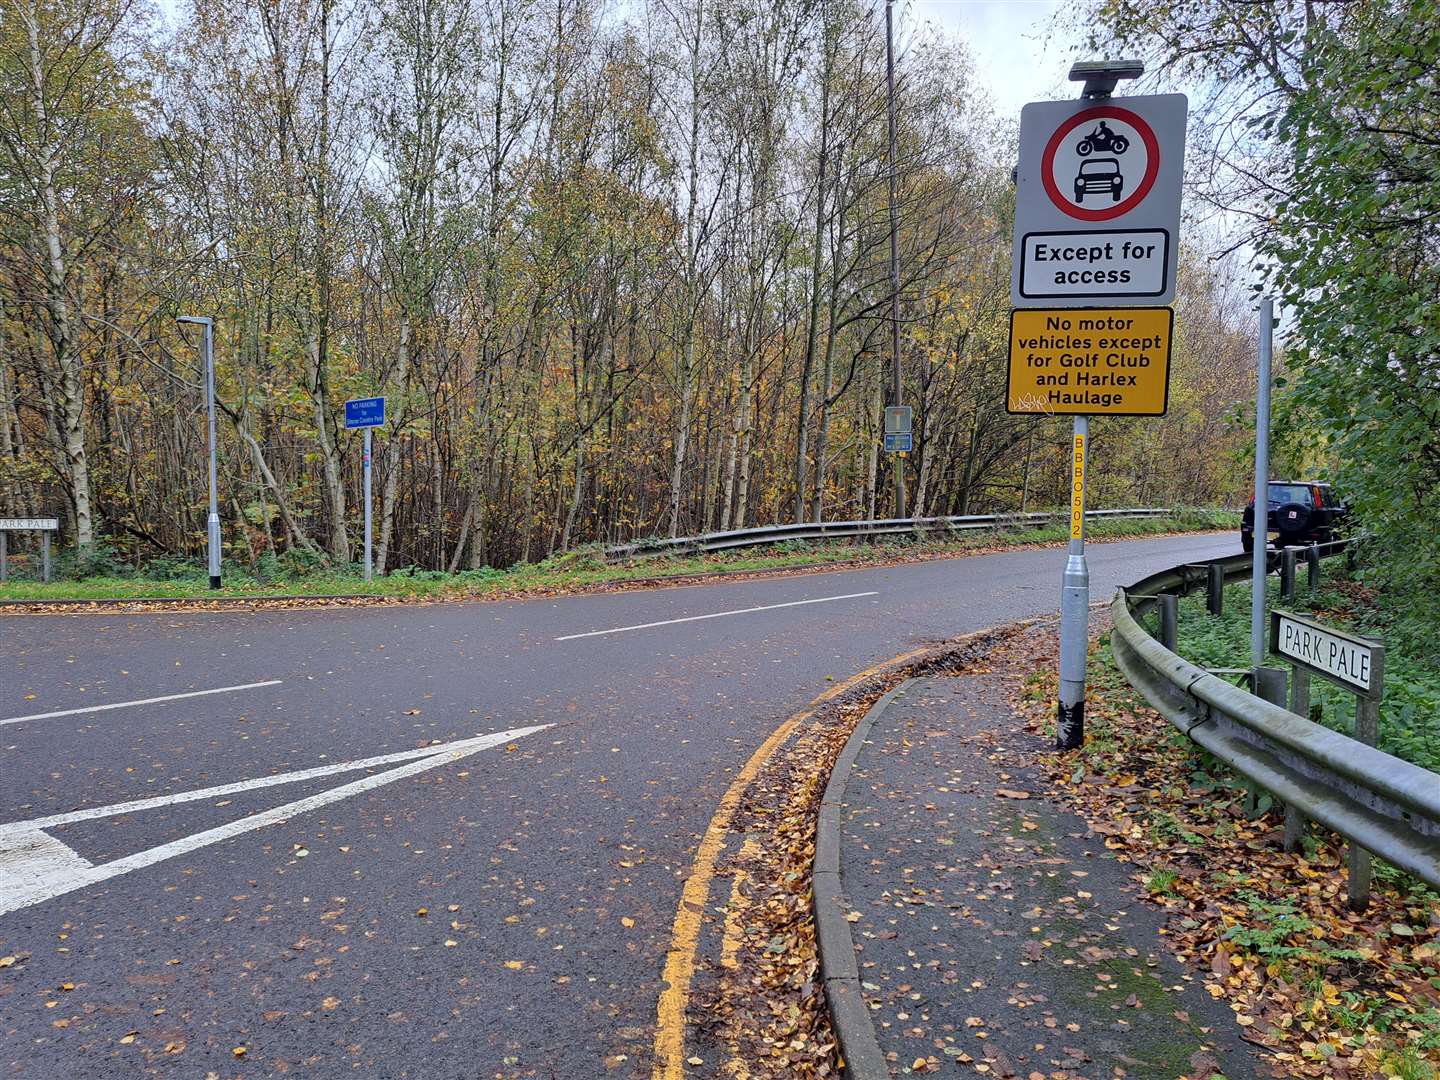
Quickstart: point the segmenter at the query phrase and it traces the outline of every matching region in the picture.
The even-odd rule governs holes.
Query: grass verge
[[[7,600],[102,600],[188,597],[209,600],[357,595],[399,599],[486,599],[549,594],[637,582],[826,567],[879,565],[1065,541],[1069,533],[1064,523],[1037,528],[966,533],[953,540],[892,538],[871,543],[798,541],[750,551],[605,563],[600,548],[587,547],[534,564],[521,564],[506,570],[490,568],[455,573],[406,568],[366,583],[354,566],[343,571],[276,562],[254,568],[225,567],[223,589],[211,591],[203,562],[166,560],[146,573],[112,572],[47,582],[19,579],[0,585],[0,605]],[[1101,520],[1089,525],[1089,537],[1099,540],[1238,528],[1238,515],[1229,512],[1184,511],[1163,519]]]

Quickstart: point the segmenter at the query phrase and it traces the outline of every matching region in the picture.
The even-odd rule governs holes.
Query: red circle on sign
[[[1084,221],[1101,221],[1110,220],[1130,212],[1146,197],[1156,181],[1160,162],[1159,144],[1149,124],[1130,110],[1108,105],[1094,107],[1074,115],[1053,134],[1045,147],[1041,167],[1041,177],[1046,191],[1053,203],[1066,214]],[[1130,196],[1114,206],[1102,209],[1086,209],[1070,202],[1059,189],[1053,178],[1054,159],[1064,138],[1077,127],[1085,123],[1105,118],[1119,120],[1133,127],[1145,144],[1147,155],[1145,174]]]

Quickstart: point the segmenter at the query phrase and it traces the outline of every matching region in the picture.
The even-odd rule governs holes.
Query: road
[[[11,617],[0,620],[0,952],[0,1022],[4,1076],[40,1078],[302,1076],[307,1078],[650,1077],[658,995],[677,904],[699,840],[733,775],[770,731],[838,679],[920,645],[1057,609],[1062,551],[1023,549],[995,555],[687,587],[510,602],[275,612]],[[1214,534],[1091,545],[1092,598],[1161,567],[1232,552],[1236,538]]]

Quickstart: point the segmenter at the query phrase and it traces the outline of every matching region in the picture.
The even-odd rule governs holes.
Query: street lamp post
[[[207,540],[209,584],[213,590],[221,587],[221,539],[217,489],[217,453],[213,341],[213,320],[209,317],[179,316],[177,322],[203,326],[202,351],[203,355],[208,426],[209,474],[209,508],[207,522]]]
[[[891,406],[902,406],[903,390],[901,372],[901,336],[899,306],[900,276],[899,268],[896,157],[896,134],[893,23],[893,0],[886,0],[885,12],[886,26],[887,108],[888,142],[887,159],[890,274],[891,372]],[[894,473],[894,517],[905,518],[907,503],[903,456],[897,454],[893,457]]]

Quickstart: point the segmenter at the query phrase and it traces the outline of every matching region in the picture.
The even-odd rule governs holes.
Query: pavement
[[[1064,551],[1039,548],[887,567],[527,601],[288,611],[18,616],[0,618],[0,1077],[78,1080],[153,1077],[580,1078],[651,1077],[662,979],[682,894],[717,806],[746,761],[782,722],[852,673],[965,632],[1055,611]],[[1092,544],[1090,556],[1094,598],[1153,569],[1231,552],[1237,541],[1229,533]]]
[[[1018,665],[976,664],[968,674],[912,680],[879,712],[853,763],[839,816],[840,877],[865,1006],[890,1075],[931,1073],[1048,1080],[1253,1078],[1262,1075],[1232,1016],[1164,946],[1162,913],[1142,901],[1133,866],[1117,860],[1085,822],[1046,795],[1046,778],[1034,762],[1050,743],[1026,732],[1009,698],[1026,671],[1025,641],[1035,642],[1035,663],[1045,652],[1038,641],[1054,628],[1037,628],[1020,637]]]

